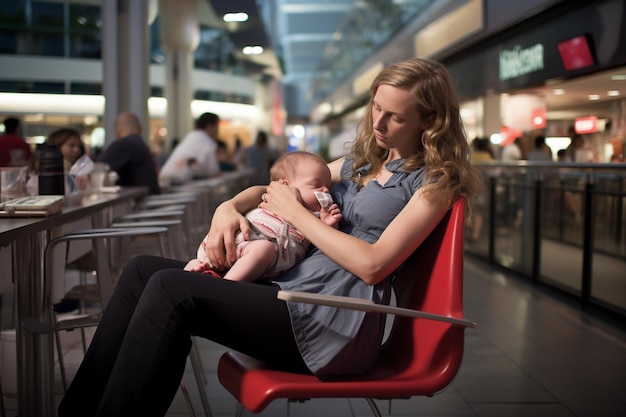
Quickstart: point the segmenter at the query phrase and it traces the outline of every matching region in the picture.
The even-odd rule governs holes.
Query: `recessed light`
[[[239,12],[237,13],[228,13],[223,16],[223,20],[226,22],[244,22],[248,20],[248,14],[243,12]]]
[[[596,94],[593,94],[588,96],[588,99],[593,101],[601,99],[600,98],[600,96]]]
[[[257,55],[262,54],[264,50],[262,46],[247,46],[242,49],[242,52],[246,55]]]
[[[612,97],[619,96],[620,94],[618,90],[611,90],[607,92],[607,95]]]
[[[565,90],[561,89],[554,89],[553,91],[554,95],[563,95],[565,94]]]
[[[611,76],[611,80],[619,81],[623,81],[626,80],[626,74],[616,74]]]

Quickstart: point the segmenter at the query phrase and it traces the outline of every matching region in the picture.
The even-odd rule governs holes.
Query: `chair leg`
[[[192,417],[197,417],[197,415],[193,406],[188,390],[184,381],[185,380],[181,380],[180,385],[181,390],[186,404],[190,415]]]
[[[205,377],[202,365],[200,361],[200,356],[194,339],[192,336],[192,347],[189,356],[199,392],[204,411],[206,417],[212,417],[212,414],[206,393],[205,388]]]
[[[366,400],[372,411],[375,417],[381,417],[381,414],[377,406],[372,398],[366,398]]]
[[[4,395],[2,390],[1,383],[0,384],[0,416],[2,417],[6,417],[6,414],[4,402]]]
[[[55,330],[55,337],[57,348],[58,357],[61,377],[63,386],[65,393],[67,390],[67,380],[64,363],[62,345],[59,332]]]
[[[194,338],[192,336],[192,347],[190,353],[190,359],[195,372],[196,369],[201,377],[201,381],[204,386],[207,382],[206,377],[203,371],[203,366],[201,361],[201,357],[196,343]]]
[[[87,344],[85,330],[84,328],[81,328],[81,337],[83,349],[83,354],[86,353],[87,349]]]

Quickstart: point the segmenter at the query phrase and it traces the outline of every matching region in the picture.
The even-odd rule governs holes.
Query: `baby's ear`
[[[287,179],[282,179],[279,181],[281,184],[288,185],[289,185],[289,183]]]

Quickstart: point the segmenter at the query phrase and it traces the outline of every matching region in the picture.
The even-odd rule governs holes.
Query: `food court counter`
[[[22,218],[14,217],[0,218],[0,247],[11,246],[13,278],[15,286],[17,309],[16,338],[18,399],[18,415],[45,417],[56,415],[54,385],[54,347],[52,334],[31,334],[22,328],[23,320],[29,318],[42,319],[43,252],[48,242],[63,233],[64,227],[83,220],[89,220],[92,228],[107,227],[115,217],[131,210],[136,199],[148,194],[148,189],[144,187],[123,187],[118,192],[94,194],[84,196],[80,204],[62,207],[61,212],[47,217],[31,218]]]

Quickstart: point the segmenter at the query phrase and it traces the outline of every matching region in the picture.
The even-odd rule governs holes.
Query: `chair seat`
[[[83,301],[96,302],[100,302],[101,300],[98,284],[80,284],[73,287],[66,293],[65,298],[78,300]]]
[[[95,255],[92,249],[80,257],[67,264],[67,269],[76,269],[86,271],[92,271],[96,270],[96,264]]]
[[[221,384],[247,409],[255,413],[262,411],[275,399],[306,400],[313,398],[365,398],[388,399],[409,398],[413,396],[432,396],[445,389],[457,373],[461,363],[463,351],[464,328],[446,323],[436,323],[424,321],[424,325],[431,329],[430,333],[438,333],[443,334],[438,342],[460,347],[451,355],[449,351],[437,358],[437,344],[433,344],[429,347],[427,356],[434,360],[424,363],[420,366],[396,359],[400,357],[391,352],[383,351],[377,365],[370,371],[357,377],[333,381],[321,381],[313,375],[293,373],[274,369],[263,362],[236,351],[229,351],[221,356],[218,367],[218,377]]]
[[[56,323],[56,331],[66,331],[78,329],[88,327],[97,326],[101,318],[102,314],[101,312],[90,314],[75,314],[67,313],[60,314],[55,317]]]

